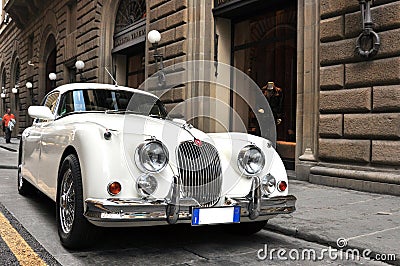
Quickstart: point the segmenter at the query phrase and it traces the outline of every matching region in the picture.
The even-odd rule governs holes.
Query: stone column
[[[317,134],[318,122],[318,103],[319,81],[319,26],[320,16],[319,12],[320,4],[320,0],[299,0],[298,5],[298,63],[297,114],[297,137],[296,141],[297,145],[296,154],[296,175],[298,179],[307,180],[312,166],[316,164],[318,145],[318,138]]]

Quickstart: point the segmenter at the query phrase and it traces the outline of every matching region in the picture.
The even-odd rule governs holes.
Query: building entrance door
[[[140,46],[127,56],[127,85],[130,87],[137,88],[144,82],[145,78],[145,59],[144,48],[144,44],[143,42]]]
[[[284,160],[286,167],[290,169],[294,169],[296,129],[297,66],[296,60],[297,54],[297,3],[294,1],[288,1],[286,5],[275,8],[270,8],[252,16],[239,18],[232,21],[233,39],[233,44],[232,55],[233,65],[247,74],[256,82],[263,92],[269,102],[275,118],[277,134],[277,151]],[[248,132],[252,134],[259,135],[259,127],[254,115],[249,109],[247,125]]]

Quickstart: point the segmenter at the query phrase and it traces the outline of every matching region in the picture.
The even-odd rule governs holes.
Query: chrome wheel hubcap
[[[73,179],[71,169],[68,169],[63,176],[61,185],[60,190],[59,207],[60,221],[63,232],[67,234],[71,231],[74,220],[75,214],[75,192],[73,186]]]

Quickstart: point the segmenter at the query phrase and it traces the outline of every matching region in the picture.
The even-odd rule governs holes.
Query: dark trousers
[[[5,133],[6,143],[10,143],[11,137],[11,132],[9,128],[7,127],[6,126]]]

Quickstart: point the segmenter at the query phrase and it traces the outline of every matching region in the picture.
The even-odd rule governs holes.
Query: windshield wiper
[[[113,110],[109,109],[104,112],[107,114],[111,114],[109,113],[116,114],[121,114],[129,112],[132,112],[130,111],[125,109]]]
[[[166,117],[159,115],[153,114],[149,114],[148,116],[153,118],[166,119]]]

